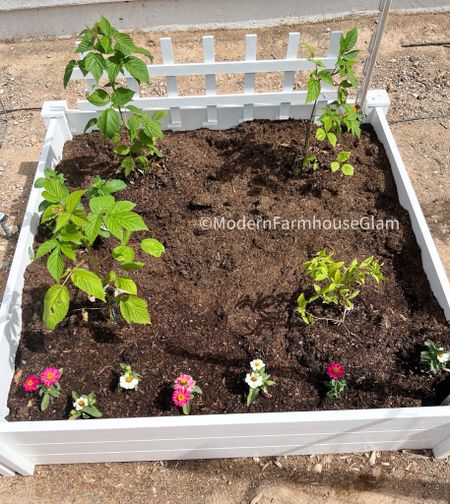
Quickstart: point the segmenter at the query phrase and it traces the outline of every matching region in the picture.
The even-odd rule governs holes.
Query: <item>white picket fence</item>
[[[199,416],[58,421],[10,422],[1,419],[8,416],[7,399],[15,367],[15,356],[21,335],[22,297],[25,270],[30,261],[29,251],[32,246],[39,221],[38,205],[41,199],[41,189],[32,188],[0,311],[0,411],[0,475],[9,476],[15,473],[32,474],[36,464],[104,462],[146,460],[208,458],[348,452],[380,450],[432,448],[436,456],[443,457],[450,455],[450,406],[384,409]],[[290,33],[285,60],[256,60],[256,35],[246,35],[246,61],[228,62],[214,62],[214,38],[204,36],[204,62],[175,64],[170,39],[161,39],[163,65],[149,65],[150,74],[166,77],[168,95],[164,97],[134,97],[134,104],[150,112],[160,108],[169,112],[164,124],[165,129],[188,130],[201,128],[224,129],[252,119],[274,120],[309,117],[311,106],[304,103],[306,92],[293,90],[295,71],[311,69],[311,63],[298,57],[299,33]],[[411,183],[385,116],[390,101],[385,91],[370,91],[367,100],[366,119],[373,127],[389,158],[401,204],[409,213],[416,238],[422,252],[423,267],[437,300],[450,321],[450,285]],[[77,109],[69,109],[65,101],[44,102],[42,117],[48,128],[35,177],[41,177],[45,167],[54,168],[61,159],[65,142],[82,133],[88,120],[97,116],[101,108],[82,100]],[[245,74],[244,94],[216,95],[216,75],[225,72]],[[283,71],[283,90],[272,93],[255,93],[255,75],[260,72]],[[205,94],[201,96],[178,96],[177,77],[183,75],[205,75]],[[327,56],[321,59],[329,68],[334,65],[340,37],[339,32],[331,32]],[[325,88],[323,103],[334,98],[333,91]],[[84,78],[80,72],[74,72],[73,79]],[[92,87],[92,75],[85,78]],[[132,76],[125,75],[133,87]]]

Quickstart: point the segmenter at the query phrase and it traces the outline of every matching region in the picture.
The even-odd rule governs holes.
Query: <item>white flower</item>
[[[441,363],[445,363],[449,361],[450,359],[450,352],[446,352],[442,350],[444,349],[439,349],[438,353],[437,354],[437,360]]]
[[[262,376],[256,373],[247,373],[245,380],[245,381],[249,386],[250,388],[254,389],[262,386],[263,381]]]
[[[255,359],[250,362],[251,369],[254,371],[258,371],[262,370],[265,366],[265,363],[260,359]]]
[[[76,410],[79,411],[83,410],[83,409],[89,405],[89,401],[87,396],[83,395],[74,401],[73,405]]]
[[[134,377],[129,373],[126,373],[120,376],[119,384],[120,386],[121,387],[125,389],[135,389],[139,382],[139,379]]]

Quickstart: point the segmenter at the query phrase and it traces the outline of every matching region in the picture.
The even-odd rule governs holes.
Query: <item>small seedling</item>
[[[435,374],[442,370],[450,373],[450,370],[447,366],[447,364],[450,360],[450,351],[446,350],[442,347],[438,347],[432,340],[427,340],[424,344],[427,348],[427,350],[421,352],[421,362],[428,365],[431,373]]]

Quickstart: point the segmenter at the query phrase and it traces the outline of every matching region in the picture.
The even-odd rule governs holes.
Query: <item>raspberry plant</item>
[[[118,201],[110,194],[97,196],[100,183],[99,178],[87,189],[80,189],[70,192],[66,186],[63,175],[48,170],[45,177],[37,180],[36,186],[43,188],[43,197],[41,223],[47,227],[52,237],[40,245],[35,254],[35,261],[47,255],[47,268],[55,283],[47,290],[44,299],[43,321],[49,330],[53,330],[67,315],[70,302],[70,293],[67,287],[68,282],[88,295],[91,301],[99,300],[107,304],[111,320],[115,322],[120,314],[126,322],[144,324],[150,323],[146,300],[137,296],[137,285],[125,273],[140,269],[145,264],[135,260],[135,250],[128,244],[134,232],[149,230],[139,214],[133,211],[135,204],[130,201]],[[93,250],[93,246],[98,237],[111,237],[117,238],[119,244],[111,250],[112,257],[118,264],[117,270],[113,270],[102,276]],[[140,248],[151,256],[160,257],[165,248],[157,239],[147,238],[140,241]],[[113,181],[103,181],[102,187],[117,188]]]
[[[371,256],[360,262],[355,259],[347,266],[342,262],[333,261],[334,252],[328,253],[327,249],[323,249],[311,260],[300,265],[313,280],[313,286],[315,294],[308,298],[302,292],[297,299],[297,310],[306,324],[313,324],[316,317],[307,311],[308,305],[318,300],[327,305],[334,304],[344,309],[344,318],[346,312],[354,307],[353,301],[360,293],[360,288],[365,282],[368,277],[373,278],[377,283],[385,279],[381,272],[382,265]]]
[[[156,145],[158,139],[163,137],[160,120],[165,116],[165,112],[157,111],[150,117],[144,112],[131,104],[135,92],[125,85],[119,83],[117,79],[128,72],[140,84],[149,84],[149,76],[146,63],[134,54],[140,54],[153,61],[153,54],[145,48],[137,46],[129,35],[120,32],[111,25],[103,15],[100,20],[80,33],[82,39],[76,50],[82,56],[79,60],[71,59],[67,65],[64,74],[64,87],[67,87],[74,68],[78,67],[84,75],[90,73],[98,85],[86,99],[94,105],[105,107],[96,118],[92,118],[86,125],[85,131],[95,125],[105,138],[109,139],[113,144],[115,152],[122,157],[121,167],[127,177],[136,170],[143,171],[148,170],[151,158],[161,158],[163,155]],[[105,72],[107,76],[106,82],[101,83]]]
[[[360,125],[361,117],[355,106],[347,103],[349,90],[357,84],[357,80],[353,68],[357,62],[356,58],[360,51],[354,48],[357,41],[357,29],[353,28],[346,34],[341,36],[340,47],[335,67],[331,70],[326,70],[323,62],[315,57],[315,52],[311,46],[304,44],[308,52],[308,59],[316,66],[309,76],[305,103],[313,103],[311,115],[306,127],[306,132],[303,150],[296,157],[293,170],[296,175],[302,169],[312,168],[315,172],[320,165],[317,153],[311,146],[312,125],[316,114],[317,105],[322,92],[322,82],[337,88],[337,98],[328,105],[322,108],[322,113],[319,119],[320,126],[316,131],[316,139],[320,141],[327,141],[334,149],[337,144],[338,138],[342,133],[344,128],[359,138],[361,131]],[[333,173],[339,170],[345,175],[351,176],[354,172],[353,166],[347,162],[351,154],[347,151],[341,151],[338,155],[337,160],[331,163],[330,168]]]

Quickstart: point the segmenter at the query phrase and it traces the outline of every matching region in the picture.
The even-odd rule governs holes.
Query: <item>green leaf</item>
[[[339,170],[340,166],[339,162],[335,161],[330,163],[330,168],[333,173]]]
[[[58,179],[49,179],[44,182],[44,186],[45,190],[43,191],[42,196],[44,199],[53,203],[60,203],[68,192],[63,185]]]
[[[337,157],[337,162],[338,160],[341,164],[342,163],[346,161],[350,158],[351,154],[349,151],[340,151]]]
[[[105,60],[105,64],[107,73],[108,74],[108,78],[110,82],[114,82],[116,79],[118,75],[122,70],[122,66],[120,60],[117,56],[113,56]]]
[[[37,250],[35,255],[34,260],[38,260],[39,259],[46,254],[51,251],[56,247],[59,245],[58,241],[54,239],[45,242],[41,244]]]
[[[111,193],[118,192],[118,191],[126,189],[127,186],[125,182],[121,180],[117,179],[113,179],[106,181],[106,182],[102,188],[104,192]]]
[[[315,135],[318,140],[322,141],[326,138],[327,134],[323,128],[318,128],[316,131],[316,135]]]
[[[74,69],[77,64],[76,60],[70,60],[66,67],[65,68],[64,74],[63,81],[64,88],[66,88],[69,82]]]
[[[358,36],[358,32],[356,27],[353,27],[345,36],[343,46],[341,41],[341,47],[345,53],[351,50],[355,45],[357,41]]]
[[[108,20],[103,16],[101,16],[101,18],[99,22],[99,26],[102,34],[107,36],[108,38],[111,34],[111,26]]]
[[[326,135],[329,142],[333,147],[335,147],[337,142],[337,138],[335,134],[330,132]]]
[[[98,418],[102,417],[102,413],[94,406],[88,406],[83,409],[83,412],[87,413],[90,416],[94,418]]]
[[[71,247],[71,244],[63,243],[61,243],[59,247],[60,247],[61,252],[67,257],[72,260],[75,260],[76,258],[76,254],[75,250]]]
[[[354,174],[354,169],[352,165],[348,164],[344,164],[341,168],[341,170],[344,175],[351,176]]]
[[[52,277],[57,281],[61,279],[64,269],[64,264],[59,247],[53,249],[52,253],[49,256],[47,262],[47,268]]]
[[[92,93],[87,97],[87,100],[92,104],[98,106],[102,106],[107,105],[110,101],[110,96],[108,92],[103,89],[99,88]]]
[[[305,101],[305,103],[309,103],[313,102],[317,100],[320,94],[321,89],[320,82],[316,79],[314,77],[310,77],[308,81],[308,86],[307,95]]]
[[[113,92],[111,97],[113,105],[117,107],[122,107],[132,100],[134,93],[135,92],[130,89],[122,87],[118,88]]]
[[[89,295],[94,297],[100,300],[105,301],[105,297],[102,283],[101,279],[94,273],[85,269],[77,268],[74,269],[72,274],[71,279],[74,285]]]
[[[114,110],[110,108],[103,111],[99,114],[97,121],[97,127],[107,138],[111,139],[117,137],[120,131],[120,121],[118,113]]]
[[[53,330],[59,322],[63,320],[67,313],[69,308],[69,292],[66,286],[57,284],[50,287],[47,291],[44,298],[43,321],[46,326],[49,330]]]
[[[144,119],[143,117],[144,130],[145,134],[149,137],[153,139],[154,138],[162,138],[163,134],[161,128],[161,124],[157,121],[155,121],[147,117],[145,117]]]
[[[68,224],[71,218],[71,214],[67,212],[65,212],[57,216],[56,223],[56,225],[53,232],[57,232]]]
[[[103,212],[107,212],[111,210],[114,206],[116,202],[115,201],[114,197],[109,195],[94,197],[89,200],[89,206],[92,212],[99,214]]]
[[[116,287],[120,290],[132,295],[136,295],[137,293],[137,287],[135,282],[129,278],[125,277],[118,276],[116,279]]]
[[[121,313],[124,319],[129,323],[135,322],[139,324],[150,324],[150,317],[148,311],[147,304],[146,300],[133,295],[128,295],[121,300],[119,304]]]
[[[118,261],[128,263],[133,261],[135,257],[135,253],[133,248],[128,246],[121,245],[116,247],[112,250],[112,257]]]
[[[44,393],[44,394],[41,401],[40,406],[41,411],[45,411],[48,407],[50,402],[50,396],[48,393]]]
[[[123,54],[127,55],[134,51],[135,47],[136,47],[131,37],[127,34],[121,33],[116,30],[113,32],[113,36],[116,41],[115,50]]]
[[[142,240],[140,245],[142,250],[151,256],[155,257],[159,257],[165,252],[165,248],[163,244],[156,239],[152,238],[149,238]]]
[[[81,198],[86,192],[86,190],[76,190],[67,196],[64,201],[64,205],[67,212],[72,213],[75,209],[79,203]]]
[[[142,60],[134,56],[129,56],[125,60],[124,65],[125,69],[140,83],[143,82],[147,84],[149,83],[149,76],[147,66]]]
[[[98,53],[93,52],[89,52],[83,59],[84,64],[87,71],[89,71],[97,82],[99,81],[103,74],[103,72],[106,68],[106,66],[103,57]]]
[[[119,267],[125,271],[133,271],[142,268],[144,265],[144,263],[136,261],[131,262],[123,263]]]
[[[119,226],[131,232],[136,231],[142,231],[148,229],[143,220],[137,213],[128,211],[118,211],[114,212],[112,211],[105,217],[105,222],[108,228],[112,232],[113,232],[109,225],[115,226]]]
[[[85,128],[84,129],[84,133],[86,133],[88,129],[97,124],[97,118],[91,118],[86,124]]]

